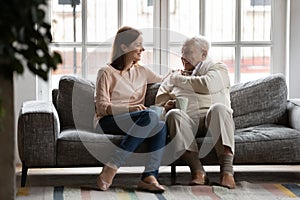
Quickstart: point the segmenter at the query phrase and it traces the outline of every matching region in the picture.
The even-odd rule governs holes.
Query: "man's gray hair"
[[[203,61],[203,54],[205,50],[206,52],[207,53],[208,53],[210,46],[210,44],[208,40],[203,36],[196,36],[198,37],[193,37],[186,40],[183,45],[182,48],[182,56],[189,62],[194,66],[196,66],[199,62]],[[206,54],[204,58],[206,59],[207,55],[208,54]]]
[[[210,43],[207,38],[201,35],[200,36],[196,36],[188,39],[184,42],[183,47],[190,46],[188,45],[192,45],[196,48],[202,51],[204,50],[205,51],[209,51],[210,47]]]

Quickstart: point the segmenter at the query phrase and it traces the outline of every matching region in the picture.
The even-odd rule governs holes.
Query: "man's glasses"
[[[181,60],[183,64],[187,63],[191,63],[189,61],[182,57],[181,56]]]

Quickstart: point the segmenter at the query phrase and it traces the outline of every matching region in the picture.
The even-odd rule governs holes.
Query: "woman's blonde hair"
[[[122,50],[121,45],[123,44],[127,46],[128,46],[138,38],[142,33],[138,30],[128,26],[123,26],[125,27],[122,27],[118,30],[113,43],[111,58],[111,64],[115,69],[122,70],[124,69],[126,60],[126,55],[124,51]]]

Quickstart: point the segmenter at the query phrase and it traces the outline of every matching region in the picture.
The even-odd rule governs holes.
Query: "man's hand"
[[[129,107],[129,112],[131,112],[145,110],[148,108],[146,107],[142,104],[138,104],[140,105],[134,105]]]
[[[175,100],[168,100],[165,104],[164,106],[166,114],[169,110],[170,110],[174,108],[175,108],[176,104],[175,106]]]
[[[175,73],[170,76],[170,84],[172,84],[174,86],[179,86],[178,83],[186,83],[187,79],[186,80],[186,76],[182,75],[181,72],[179,73]]]

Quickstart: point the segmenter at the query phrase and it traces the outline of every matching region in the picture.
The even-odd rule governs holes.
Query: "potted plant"
[[[26,67],[32,72],[45,80],[48,80],[48,71],[56,69],[58,64],[62,62],[61,56],[56,52],[49,51],[49,44],[52,39],[50,29],[52,28],[45,18],[48,0],[27,0],[23,1],[16,0],[0,1],[0,89],[0,172],[1,170],[0,182],[4,184],[0,188],[0,199],[15,199],[15,193],[14,146],[14,121],[13,74],[22,74]]]

